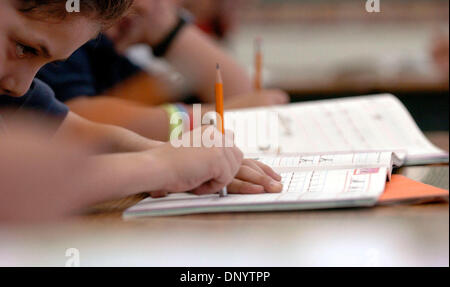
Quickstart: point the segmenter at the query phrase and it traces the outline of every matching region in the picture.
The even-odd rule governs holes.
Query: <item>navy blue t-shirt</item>
[[[129,60],[129,59],[117,53],[112,42],[104,35],[100,35],[98,38],[87,43],[79,49],[65,62],[56,64],[49,64],[43,67],[39,72],[37,77],[47,83],[55,92],[57,99],[64,102],[80,96],[94,96],[99,95],[119,83],[143,70]]]
[[[13,119],[16,112],[23,111],[30,111],[37,112],[36,115],[51,119],[56,129],[63,122],[69,112],[69,108],[55,98],[55,94],[50,87],[38,79],[35,78],[28,92],[23,96],[18,98],[5,95],[0,95],[0,114],[1,118],[0,129],[6,129],[8,121]]]

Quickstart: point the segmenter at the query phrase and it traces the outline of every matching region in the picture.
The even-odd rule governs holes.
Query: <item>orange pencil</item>
[[[262,88],[262,76],[263,62],[262,43],[262,39],[258,37],[258,38],[255,39],[255,54],[254,81],[254,87],[255,91],[260,91]]]
[[[217,64],[216,71],[215,95],[216,99],[216,112],[219,116],[220,114],[220,119],[217,119],[217,126],[218,130],[222,132],[222,134],[225,134],[224,123],[224,107],[223,100],[224,102],[223,95],[223,83],[219,64]]]
[[[223,83],[219,64],[217,64],[216,69],[216,81],[215,86],[216,108],[216,112],[218,116],[217,121],[217,129],[222,132],[223,136],[225,134],[224,121],[224,107],[223,100],[224,102],[223,95]],[[228,195],[227,188],[228,187],[224,187],[220,192],[220,197],[225,197]]]

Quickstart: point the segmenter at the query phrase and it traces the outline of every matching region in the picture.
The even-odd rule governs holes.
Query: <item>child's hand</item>
[[[275,193],[282,192],[283,186],[280,182],[282,177],[279,175],[268,166],[260,162],[253,160],[248,159],[244,159],[243,163],[236,177],[233,181],[228,187],[228,192],[231,193],[250,194],[265,193],[263,192]]]
[[[168,143],[147,152],[153,156],[155,163],[163,170],[161,181],[161,192],[153,192],[152,196],[157,197],[172,193],[191,191],[197,194],[206,194],[215,193],[231,183],[241,167],[243,159],[243,153],[236,147],[222,147],[218,148],[214,147],[210,148],[200,147],[175,148],[169,143]],[[220,132],[214,129],[215,137],[221,136]],[[232,138],[227,140],[232,142]],[[233,135],[228,135],[226,137],[230,137]],[[225,137],[223,142],[225,145]]]
[[[267,192],[272,193],[277,193],[282,191],[283,185],[280,183],[281,177],[268,166],[258,161],[248,159],[244,159],[238,173],[231,183],[228,186],[228,192],[232,194],[258,194]],[[202,195],[219,192],[217,190],[197,189],[192,191],[194,194]],[[156,198],[166,196],[170,192],[164,191],[159,191],[157,192],[152,192],[151,196]]]
[[[260,162],[248,159],[243,160],[242,152],[237,147],[213,148],[196,147],[180,148],[176,148],[168,143],[149,151],[155,158],[155,163],[159,165],[163,170],[164,177],[160,178],[162,182],[161,191],[151,193],[151,197],[161,197],[171,193],[190,191],[195,194],[202,195],[216,193],[227,185],[230,193],[243,193],[250,194],[268,192],[274,193],[282,191],[281,177],[277,174],[268,166]],[[231,141],[233,136],[231,133],[227,133],[225,137]],[[216,129],[214,136],[222,136]]]

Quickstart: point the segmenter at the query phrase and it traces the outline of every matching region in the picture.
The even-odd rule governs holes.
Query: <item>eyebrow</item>
[[[43,55],[46,58],[50,58],[48,59],[52,58],[52,56],[49,50],[45,44],[38,44],[39,49],[42,51]]]
[[[16,29],[20,31],[19,32],[11,33],[11,37],[15,38],[24,45],[29,46],[35,49],[40,52],[43,57],[48,59],[52,59],[54,55],[53,55],[52,51],[48,48],[48,43],[43,39],[38,38],[33,36],[26,33],[20,29]],[[55,61],[62,62],[67,61],[70,57],[69,55],[69,57],[57,60]]]
[[[42,53],[45,58],[50,59],[53,57],[52,54],[45,43],[46,42],[40,41],[36,41],[38,42],[37,46],[38,48]],[[54,61],[55,62],[64,62],[68,60],[70,58],[64,58]]]
[[[54,56],[52,54],[47,47],[47,45],[43,42],[39,42],[38,46],[40,51],[42,52],[44,57],[48,59],[50,59]],[[54,62],[63,62],[67,61],[70,57],[71,56],[64,58],[55,60]]]

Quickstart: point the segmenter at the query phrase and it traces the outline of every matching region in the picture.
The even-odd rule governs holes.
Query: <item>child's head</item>
[[[48,63],[68,58],[73,52],[100,32],[102,28],[120,17],[132,4],[133,0],[80,0],[80,12],[68,13],[66,8],[67,0],[2,0],[0,12],[0,19],[0,94],[4,94],[17,97],[25,94],[38,70],[44,65]]]

